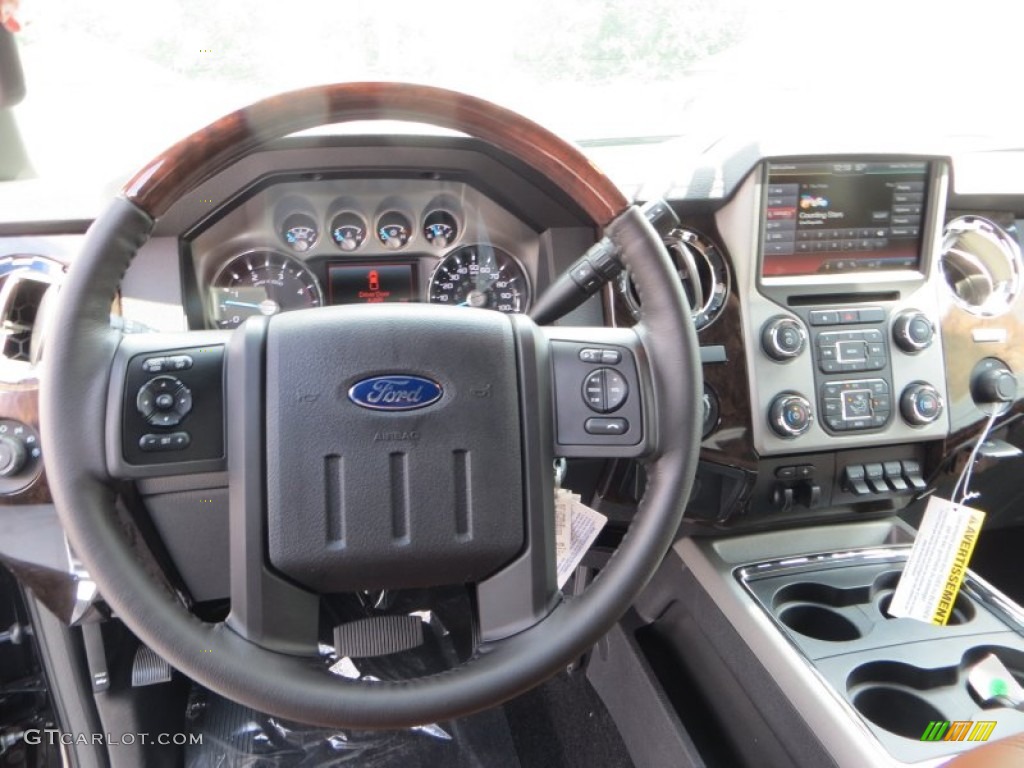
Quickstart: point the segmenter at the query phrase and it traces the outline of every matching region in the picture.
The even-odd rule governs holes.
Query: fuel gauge
[[[445,248],[456,240],[458,233],[458,225],[453,215],[445,210],[435,210],[428,214],[424,221],[424,238],[432,245],[439,248]]]
[[[331,237],[341,250],[348,252],[357,250],[362,244],[365,239],[367,232],[366,224],[360,216],[349,210],[336,215],[331,222],[330,227]]]
[[[377,236],[381,243],[389,249],[396,250],[405,246],[411,237],[412,227],[410,220],[406,215],[398,211],[393,210],[385,213],[380,216],[377,223]]]
[[[285,218],[282,224],[281,236],[285,243],[295,251],[302,253],[307,251],[315,245],[319,235],[316,221],[306,213],[292,213]]]

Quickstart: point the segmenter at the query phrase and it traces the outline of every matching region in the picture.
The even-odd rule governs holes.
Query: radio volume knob
[[[936,422],[943,410],[942,397],[934,386],[920,381],[909,385],[905,388],[901,396],[900,405],[901,412],[905,420],[910,424],[916,426],[922,426]]]
[[[907,353],[914,354],[930,346],[934,338],[935,330],[933,323],[924,313],[916,310],[909,310],[899,314],[894,320],[892,330],[894,340],[898,347]]]
[[[810,402],[803,396],[793,393],[784,393],[777,396],[773,401],[769,409],[769,424],[774,432],[781,437],[788,439],[796,438],[808,431],[813,421],[813,412]]]
[[[780,362],[784,362],[797,357],[802,353],[806,345],[807,335],[801,323],[791,317],[779,316],[768,321],[765,325],[762,332],[762,346],[766,354],[773,359]]]

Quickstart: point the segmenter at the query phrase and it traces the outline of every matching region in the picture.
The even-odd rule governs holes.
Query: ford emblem
[[[349,399],[355,404],[368,409],[394,411],[414,410],[428,406],[436,402],[442,397],[443,391],[441,385],[429,379],[411,375],[385,375],[363,379],[352,386],[348,392]]]

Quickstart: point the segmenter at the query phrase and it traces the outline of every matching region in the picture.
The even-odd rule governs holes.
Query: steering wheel
[[[136,635],[175,667],[205,687],[258,710],[312,725],[367,728],[402,727],[461,716],[506,701],[545,680],[597,641],[626,610],[654,572],[675,538],[699,458],[701,376],[695,332],[676,273],[656,233],[640,213],[578,150],[527,119],[483,100],[441,89],[393,83],[355,83],[305,89],[265,100],[223,118],[175,145],[136,175],[90,228],[61,292],[42,377],[41,424],[52,496],[67,536],[111,607]],[[272,139],[314,126],[363,119],[400,119],[456,129],[504,150],[563,190],[619,248],[642,300],[642,315],[634,329],[540,327],[528,318],[479,309],[418,305],[333,306],[250,320],[233,332],[123,334],[110,326],[109,311],[123,274],[163,213],[197,186]],[[439,675],[393,682],[351,681],[329,673],[318,656],[319,597],[325,593],[447,584],[472,584],[481,643],[470,660]],[[140,476],[207,470],[219,460],[229,473],[231,615],[220,624],[200,621],[166,588],[148,575],[114,514],[117,485]],[[646,466],[647,486],[632,526],[608,564],[580,597],[564,597],[555,584],[552,461],[555,455],[639,458]],[[138,385],[154,378],[141,368],[145,359],[184,349],[197,354],[190,403],[194,446],[216,459],[139,467],[128,461],[130,425],[141,416]],[[584,383],[625,388],[626,435],[588,435]],[[609,350],[618,362],[593,364],[583,350]]]

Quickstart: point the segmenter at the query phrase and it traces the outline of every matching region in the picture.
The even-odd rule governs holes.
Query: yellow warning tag
[[[933,496],[929,501],[905,567],[892,598],[888,613],[895,617],[907,617],[938,625],[945,625],[952,614],[953,606],[965,576],[985,515],[982,511]]]

